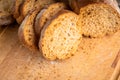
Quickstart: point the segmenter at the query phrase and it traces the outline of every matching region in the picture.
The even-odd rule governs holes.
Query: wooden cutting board
[[[54,61],[48,61],[42,57],[42,55],[38,52],[32,52],[27,49],[28,48],[23,47],[19,41],[17,33],[18,31],[18,26],[16,25],[10,25],[12,26],[2,27],[0,29],[0,80],[109,80],[114,70],[114,66],[113,68],[112,65],[120,49],[120,31],[119,31],[112,35],[101,38],[92,39],[88,38],[83,38],[78,50],[74,56],[69,59],[68,59],[61,61],[58,60]]]

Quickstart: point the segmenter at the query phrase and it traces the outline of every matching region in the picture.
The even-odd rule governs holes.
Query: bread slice
[[[88,5],[88,4],[97,3],[103,3],[111,5],[114,9],[115,8],[119,13],[120,11],[118,5],[116,1],[117,0],[69,0],[69,4],[73,11],[77,13],[78,15],[80,12],[80,8],[81,8]]]
[[[18,35],[20,40],[23,44],[25,46],[28,48],[32,51],[34,51],[38,50],[37,43],[38,45],[37,40],[37,39],[35,35],[34,28],[34,20],[38,12],[38,9],[36,9],[34,10],[26,16],[24,20],[21,24],[18,31]]]
[[[34,7],[38,7],[36,8],[40,9],[45,5],[46,5],[56,2],[53,0],[25,0],[23,3],[22,7],[21,5],[21,11],[20,9],[21,15],[19,16],[20,17],[16,19],[19,24],[21,23],[27,14],[29,14],[29,13]]]
[[[79,16],[78,25],[82,27],[82,31],[84,36],[93,37],[102,37],[106,35],[109,35],[116,32],[116,31],[120,30],[120,14],[114,9],[109,5],[101,3],[97,4],[91,4],[82,8],[81,8]]]
[[[50,60],[54,60],[58,58],[59,59],[65,59],[70,57],[74,55],[77,49],[82,37],[81,34],[81,27],[78,27],[76,23],[78,19],[78,15],[77,15],[74,13],[70,11],[66,10],[63,10],[61,11],[55,15],[53,19],[48,21],[47,22],[43,28],[41,34],[40,40],[39,43],[39,47],[45,58]]]
[[[15,0],[14,4],[13,13],[12,13],[14,18],[17,19],[20,15],[20,8],[24,1],[25,0]]]
[[[0,0],[0,26],[4,25],[8,25],[14,22],[14,20],[11,13],[13,5],[14,0],[8,0],[10,1],[6,0]]]
[[[45,9],[41,10],[41,12],[37,15],[35,23],[35,31],[38,37],[41,37],[39,36],[41,31],[41,30],[48,20],[49,20],[57,13],[61,10],[66,8],[66,5],[63,3],[54,3],[50,5]]]

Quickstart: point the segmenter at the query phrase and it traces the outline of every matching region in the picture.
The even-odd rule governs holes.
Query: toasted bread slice
[[[66,10],[63,10],[61,11],[55,15],[53,19],[48,21],[47,22],[43,28],[41,34],[40,40],[39,43],[39,47],[45,58],[50,60],[54,60],[58,58],[59,59],[65,59],[70,57],[74,55],[77,49],[82,37],[81,34],[81,27],[78,27],[76,23],[78,19],[78,15],[77,15],[74,13],[70,11]]]
[[[77,13],[78,15],[80,12],[80,8],[81,8],[88,5],[88,4],[97,3],[102,3],[109,4],[110,5],[120,13],[120,9],[119,8],[116,0],[69,0],[69,4],[73,11]]]
[[[38,37],[41,37],[39,36],[41,31],[41,30],[48,20],[49,20],[57,13],[61,10],[66,8],[66,5],[63,3],[54,3],[50,5],[46,8],[48,9],[44,9],[37,15],[35,23],[35,31]]]
[[[38,50],[37,43],[38,45],[37,40],[37,39],[35,35],[34,28],[34,20],[38,12],[38,9],[36,9],[34,10],[26,16],[24,20],[20,26],[18,31],[18,35],[20,40],[24,45],[25,46],[29,48],[30,50],[34,51]]]
[[[119,29],[120,31],[120,14],[114,9],[109,5],[101,3],[97,4],[91,4],[82,8],[81,8],[79,16],[78,25],[82,27],[82,31],[84,36],[95,37],[102,37],[106,35],[109,35],[118,31]]]
[[[55,2],[54,0],[25,0],[22,6],[21,7],[21,11],[20,9],[21,15],[20,14],[19,18],[17,18],[17,22],[20,24],[23,20],[28,13],[29,15],[29,13],[34,7],[38,7],[36,8],[40,9],[46,5],[48,5]]]

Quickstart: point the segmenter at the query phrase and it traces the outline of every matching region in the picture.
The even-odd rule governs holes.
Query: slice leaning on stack
[[[106,35],[109,35],[118,31],[119,29],[120,31],[120,14],[113,8],[109,5],[102,3],[97,3],[93,4],[89,4],[89,5],[84,7],[80,9],[79,19],[77,23],[78,25],[82,27],[82,32],[84,36],[95,37],[102,37]]]
[[[50,5],[45,9],[41,10],[39,14],[37,16],[35,22],[35,30],[36,34],[38,37],[39,39],[41,30],[42,29],[48,20],[49,20],[57,13],[61,10],[67,8],[65,4],[63,3],[54,3]]]
[[[35,35],[34,28],[34,20],[38,12],[38,9],[32,9],[34,10],[30,12],[25,18],[19,28],[18,33],[19,39],[23,44],[25,46],[31,50],[31,51],[35,51],[38,50],[37,43],[37,39]]]
[[[79,16],[74,13],[70,11],[66,10],[63,10],[59,12],[53,17],[55,18],[51,18],[53,19],[48,21],[47,22],[43,28],[41,34],[41,36],[39,42],[39,47],[42,53],[45,58],[50,60],[61,59],[65,59],[70,57],[74,55],[77,49],[82,37],[81,34],[81,27],[77,26],[76,21],[77,23],[78,17]]]

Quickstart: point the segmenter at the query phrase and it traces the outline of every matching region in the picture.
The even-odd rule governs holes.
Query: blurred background
[[[120,8],[120,0],[117,0],[119,5]]]

